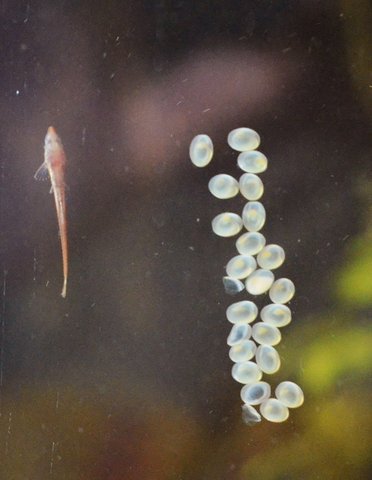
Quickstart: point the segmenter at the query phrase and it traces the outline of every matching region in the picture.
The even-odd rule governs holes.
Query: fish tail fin
[[[67,277],[65,277],[64,280],[63,286],[62,290],[61,295],[63,298],[66,298],[67,282]]]

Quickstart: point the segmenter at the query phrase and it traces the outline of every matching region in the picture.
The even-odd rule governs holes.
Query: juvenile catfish
[[[43,179],[48,173],[51,181],[51,194],[53,191],[55,202],[61,242],[64,280],[61,294],[65,299],[66,295],[68,270],[68,254],[67,231],[66,215],[65,188],[64,174],[65,172],[66,158],[62,143],[60,138],[55,131],[54,127],[50,126],[47,131],[44,147],[44,161],[35,174],[35,180]]]

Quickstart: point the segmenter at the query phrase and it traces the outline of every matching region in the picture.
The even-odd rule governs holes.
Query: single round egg
[[[295,291],[295,287],[292,281],[286,278],[280,278],[274,282],[269,292],[269,296],[273,303],[284,304],[288,302],[293,298]]]
[[[245,404],[243,405],[242,406],[242,418],[244,423],[249,426],[252,426],[260,422],[261,422],[261,416],[251,405]]]
[[[284,381],[279,384],[275,390],[275,394],[278,400],[282,402],[285,405],[290,408],[295,408],[299,407],[303,404],[304,400],[304,395],[302,389],[298,385],[293,382],[288,381]]]
[[[268,161],[267,157],[262,153],[258,151],[247,151],[239,154],[237,161],[238,167],[242,170],[246,172],[255,174],[264,172],[267,169]]]
[[[264,187],[262,181],[257,175],[249,173],[245,173],[240,177],[239,182],[239,188],[242,196],[249,200],[258,200],[262,196],[264,191]]]
[[[243,234],[237,239],[236,243],[236,247],[239,253],[245,255],[255,255],[262,250],[266,242],[265,236],[258,232],[248,232]]]
[[[239,343],[243,340],[246,340],[250,338],[252,330],[251,326],[247,324],[235,324],[232,328],[229,335],[227,339],[227,343],[230,347]]]
[[[269,398],[271,393],[271,389],[270,385],[266,382],[261,381],[256,383],[243,386],[240,394],[242,399],[244,403],[252,405],[258,405]]]
[[[266,217],[266,212],[264,207],[261,202],[252,201],[247,203],[244,207],[242,215],[243,223],[246,229],[250,232],[257,232],[262,229],[265,223]]]
[[[253,256],[247,255],[237,255],[232,258],[228,263],[226,267],[226,272],[228,276],[233,278],[240,279],[244,279],[248,277],[256,268],[256,261]]]
[[[260,144],[260,138],[257,132],[249,128],[242,127],[232,130],[228,135],[227,142],[232,149],[242,152],[246,151],[255,150]]]
[[[232,361],[238,363],[245,362],[251,360],[254,356],[256,352],[257,347],[255,343],[251,340],[242,340],[241,342],[232,346],[229,351],[229,356]]]
[[[208,185],[209,191],[216,197],[220,199],[227,199],[235,197],[239,191],[239,184],[237,180],[231,176],[226,174],[218,174],[211,178]]]
[[[262,269],[257,269],[247,278],[246,283],[246,288],[248,292],[252,295],[260,295],[264,293],[269,290],[274,281],[274,275],[271,271]]]
[[[264,373],[268,374],[272,374],[276,373],[279,369],[281,364],[280,357],[276,349],[270,345],[261,345],[257,348],[256,355],[256,360],[257,364],[262,371]]]
[[[283,327],[287,325],[291,322],[292,316],[291,311],[286,305],[278,304],[270,304],[263,307],[260,314],[262,321],[276,327]]]
[[[216,216],[212,221],[212,229],[215,234],[222,237],[229,237],[234,236],[240,232],[243,226],[242,220],[240,216],[234,213],[229,212],[225,212]]]
[[[283,403],[278,400],[274,398],[270,398],[263,402],[260,407],[260,413],[266,420],[277,423],[283,422],[288,419],[289,414],[289,410]]]
[[[226,276],[225,275],[222,279],[225,292],[229,295],[233,295],[232,296],[236,295],[241,292],[244,288],[244,283],[240,280],[236,279]]]
[[[254,340],[258,343],[262,345],[275,345],[281,342],[281,335],[280,330],[273,326],[262,322],[257,322],[253,327],[252,332],[252,336]]]
[[[199,134],[192,139],[189,149],[190,158],[193,164],[198,167],[204,167],[209,164],[212,159],[213,155],[213,144],[211,139],[208,135],[204,134]]]
[[[277,268],[281,266],[285,259],[285,253],[283,248],[278,245],[274,244],[270,244],[265,246],[259,253],[257,257],[257,262],[260,267],[268,270],[272,270]]]
[[[257,364],[251,361],[236,363],[232,368],[232,377],[238,382],[244,384],[249,384],[258,382],[262,377],[262,373]]]
[[[247,300],[243,300],[232,304],[226,309],[226,314],[228,321],[234,324],[245,323],[249,323],[253,322],[256,318],[258,314],[258,310],[256,305],[252,302]]]

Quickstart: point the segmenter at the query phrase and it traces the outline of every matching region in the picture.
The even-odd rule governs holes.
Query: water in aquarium
[[[370,73],[372,8],[368,2],[260,1],[71,0],[3,0],[0,4],[0,120],[0,480],[366,480],[372,477],[370,446],[372,441],[371,400],[372,241],[371,82]]]

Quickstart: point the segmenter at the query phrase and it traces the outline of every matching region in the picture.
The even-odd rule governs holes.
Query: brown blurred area
[[[2,1],[0,8],[1,119],[0,140],[0,281],[2,292],[0,336],[0,480],[78,479],[83,480],[202,480],[363,479],[372,476],[368,447],[371,441],[370,341],[372,248],[371,243],[371,55],[370,6],[368,2],[264,1],[97,1]],[[220,283],[225,264],[235,253],[234,240],[214,237],[210,227],[211,218],[223,211],[240,212],[244,202],[239,197],[224,202],[212,198],[206,186],[211,176],[221,172],[237,176],[236,155],[225,143],[229,130],[241,126],[253,127],[262,137],[261,150],[269,157],[269,168],[263,175],[267,221],[263,231],[268,241],[284,246],[287,258],[279,274],[293,279],[297,293],[291,304],[294,320],[284,331],[281,345],[282,369],[269,380],[273,385],[290,378],[304,387],[306,401],[283,425],[264,422],[252,429],[241,423],[239,387],[232,379],[226,339],[229,329],[224,313],[229,302]],[[55,211],[48,185],[34,182],[33,175],[43,160],[43,139],[50,124],[61,134],[69,163],[67,167],[70,274],[66,301],[59,296],[62,279],[60,250]],[[215,146],[215,158],[207,169],[195,169],[188,157],[189,142],[198,132],[210,134]]]

